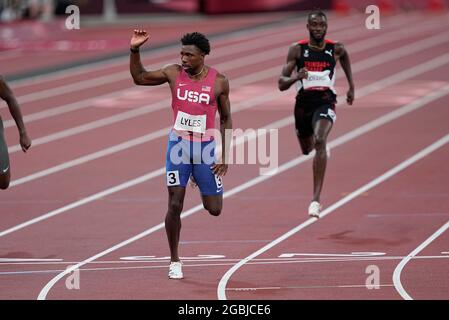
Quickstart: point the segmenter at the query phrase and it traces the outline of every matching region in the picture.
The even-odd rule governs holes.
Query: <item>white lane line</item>
[[[155,177],[163,175],[165,172],[165,168],[161,168],[139,177],[100,192],[72,203],[68,205],[52,211],[23,223],[16,226],[0,232],[0,237],[1,237],[31,225],[47,219],[83,205],[102,198],[106,196],[128,188],[133,186],[144,182]]]
[[[0,258],[0,264],[9,263],[33,262],[59,262],[64,260],[62,259],[48,259],[30,258]]]
[[[30,114],[24,115],[24,119],[25,123],[29,123],[35,121],[62,114],[86,108],[90,106],[99,99],[112,99],[120,97],[127,91],[132,89],[134,87],[131,86],[113,93],[109,93],[94,98],[90,98],[50,109],[37,112]],[[406,30],[402,29],[387,34],[383,34],[350,44],[351,54],[366,50],[376,46],[396,41],[400,38],[411,36],[413,30]],[[281,55],[279,49],[274,49],[277,51],[267,51],[263,53],[253,61],[246,61],[245,58],[237,60],[239,62],[243,65],[259,62],[275,58]],[[433,25],[423,27],[419,25],[415,27],[417,31],[423,32],[436,26]],[[4,128],[15,127],[15,122],[11,119],[4,122]],[[228,67],[226,63],[222,63],[222,66],[215,66],[216,68],[223,69]],[[158,88],[146,88],[149,90],[154,90]],[[129,72],[126,73],[126,78],[129,78]],[[216,58],[217,53],[215,56],[210,58]],[[235,69],[236,65],[231,68]],[[351,34],[352,38],[355,34]]]
[[[416,162],[422,159],[431,153],[440,148],[449,142],[449,134],[448,134],[432,144],[396,166],[375,179],[364,185],[330,206],[321,213],[321,219],[367,191],[375,187],[390,178],[404,170]],[[277,245],[308,226],[318,221],[316,218],[311,218],[292,229],[242,260],[227,271],[220,281],[217,290],[218,299],[223,300],[227,299],[225,291],[227,283],[232,275],[240,268],[248,262]]]
[[[121,184],[102,191],[93,195],[60,208],[0,232],[1,237],[47,219],[72,209],[96,200],[100,198],[139,184],[161,175],[165,174],[165,166],[159,169]],[[449,85],[448,85],[398,109],[389,113],[358,128],[353,131],[360,135],[408,113],[448,94],[449,90]],[[381,83],[369,85],[358,90],[358,96],[359,98],[396,82],[402,81],[408,77],[427,71],[441,65],[449,62],[449,53],[435,59],[409,69],[384,79]],[[264,128],[281,128],[294,122],[294,117],[287,117],[266,126]],[[351,132],[344,135],[334,140],[337,145],[341,143],[352,139]],[[299,158],[302,162],[311,158],[314,153],[312,153],[308,156]],[[263,132],[259,129],[258,136]],[[237,143],[244,143],[242,139]],[[332,149],[332,142],[328,145]]]
[[[357,262],[370,263],[374,262],[379,263],[383,261],[399,260],[405,257],[393,257],[371,258],[362,257],[364,258],[345,259],[337,258],[318,259],[314,258],[308,259],[254,259],[246,264],[248,265],[263,266],[270,265],[316,263],[326,263],[330,264],[334,263]],[[101,270],[106,271],[140,269],[156,269],[161,268],[166,269],[169,258],[165,260],[151,261],[94,261],[89,264],[106,265],[110,264],[133,265],[135,266],[111,267],[101,267],[81,268],[80,271],[97,271]],[[205,259],[203,260],[183,260],[185,267],[199,267],[232,266],[241,259]],[[41,273],[58,273],[64,271],[63,269],[51,270],[2,271],[0,271],[0,275],[15,275]],[[46,263],[8,263],[0,264],[0,266],[9,265],[59,265],[72,265],[79,262],[50,262]],[[430,260],[444,258],[448,259],[449,257],[439,256],[422,256],[414,258]],[[229,291],[230,287],[225,289]]]
[[[282,286],[274,287],[276,286],[270,287],[255,287],[227,288],[226,291],[247,291],[270,290],[281,290],[290,289],[288,290],[297,289],[321,289],[344,288],[366,288],[366,284],[361,284],[363,285],[325,285],[317,286],[319,285],[311,286]],[[379,284],[379,287],[391,287],[394,285],[392,284]]]
[[[381,260],[398,260],[403,257],[389,257],[383,259],[334,259],[307,261],[309,260],[275,260],[271,261],[268,259],[255,259],[247,264],[250,265],[264,266],[268,265],[292,264],[305,263],[319,263],[364,262],[368,262],[372,263],[373,260],[377,263]],[[153,261],[151,265],[135,265],[143,262],[136,263],[130,262],[122,262],[119,264],[134,264],[134,266],[110,267],[99,267],[81,268],[80,271],[107,271],[124,270],[147,269],[166,269],[169,258],[165,261]],[[232,266],[239,259],[220,259],[218,260],[207,260],[185,261],[183,260],[185,268],[196,267],[215,267]],[[15,271],[1,271],[0,275],[15,275],[41,273],[58,273],[64,271],[63,269],[37,270]],[[428,259],[442,258],[438,256],[436,257],[424,257]],[[77,262],[71,262],[62,264],[66,265],[70,265]],[[104,263],[94,262],[91,264],[110,264],[108,263]],[[110,263],[113,264],[117,264],[120,262]],[[230,287],[225,289],[229,291]]]
[[[432,96],[434,99],[439,98],[449,93],[449,84],[440,90],[432,93],[432,94],[399,109],[353,130],[329,143],[330,148],[336,147],[354,139],[359,136],[395,119],[407,113],[405,110],[414,110],[432,101],[428,96]],[[53,278],[40,292],[38,299],[45,299],[49,291],[54,285],[58,281],[66,275],[82,266],[114,251],[140,239],[161,229],[166,225],[163,222],[139,234],[101,252],[75,265]],[[224,193],[223,198],[231,196],[269,179],[274,176],[310,159],[314,154],[297,158],[290,161],[273,170],[272,175],[268,174],[263,176],[259,176]],[[199,211],[203,208],[202,203],[192,208],[181,214],[181,218],[185,218]],[[313,218],[307,221],[305,226],[313,222]],[[225,283],[219,282],[225,289]],[[352,194],[344,198],[348,199]],[[327,213],[325,209],[323,216]],[[362,187],[362,193],[365,191]],[[335,205],[339,205],[340,202]],[[330,207],[328,210],[334,207]]]
[[[449,220],[440,228],[433,234],[402,260],[397,266],[394,271],[393,276],[393,282],[396,289],[403,299],[408,300],[413,300],[413,298],[407,293],[402,284],[400,279],[402,271],[406,264],[420,252],[432,242],[442,234],[449,228]]]
[[[405,258],[404,256],[378,256],[368,257],[365,256],[361,257],[327,257],[291,258],[255,258],[249,263],[256,264],[260,262],[265,263],[276,263],[280,264],[287,263],[310,263],[355,262],[375,261],[377,262],[393,260],[401,260]],[[170,257],[165,257],[165,259],[151,259],[148,257],[143,256],[137,257],[122,257],[121,260],[109,260],[93,261],[89,264],[139,264],[149,264],[160,263],[161,261],[168,262],[170,261]],[[79,263],[81,261],[65,261],[61,261],[32,262],[4,262],[0,263],[0,267],[11,265],[27,265],[25,266],[33,265],[71,265]],[[193,259],[180,258],[184,262],[233,262],[233,264],[241,260],[241,258]],[[413,257],[414,260],[443,259],[449,259],[449,256],[443,255],[438,256],[421,256]]]

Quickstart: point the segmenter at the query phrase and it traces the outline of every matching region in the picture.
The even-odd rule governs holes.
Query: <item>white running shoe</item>
[[[313,217],[318,218],[320,217],[320,213],[322,206],[316,201],[312,201],[310,205],[308,211],[309,216]]]
[[[169,279],[183,279],[182,267],[182,263],[179,261],[177,262],[171,262],[169,267],[169,271],[168,275]]]

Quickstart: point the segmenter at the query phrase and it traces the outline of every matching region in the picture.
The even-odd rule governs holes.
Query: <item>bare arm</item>
[[[214,173],[220,176],[224,176],[227,172],[229,160],[228,158],[231,139],[225,139],[233,136],[225,133],[229,133],[232,128],[232,122],[230,102],[229,95],[230,91],[228,79],[222,75],[218,75],[218,81],[220,81],[221,93],[217,98],[218,110],[220,117],[220,130],[222,141],[222,160],[220,164],[214,165],[212,169]]]
[[[354,93],[355,89],[352,74],[349,55],[343,44],[339,43],[336,43],[335,48],[335,52],[345,73],[349,85],[349,89],[347,93],[347,103],[351,106],[354,100]]]
[[[0,96],[7,104],[10,112],[18,128],[20,136],[20,145],[25,153],[31,145],[31,141],[28,136],[23,120],[19,105],[12,91],[2,77],[0,77]]]
[[[278,81],[278,86],[279,90],[284,91],[288,89],[297,81],[307,77],[307,68],[301,68],[297,74],[292,77],[292,73],[296,66],[296,61],[297,57],[300,57],[301,53],[301,47],[295,43],[290,46],[288,51],[287,60],[282,69],[281,75]]]
[[[134,30],[134,33],[131,39],[130,44],[130,72],[135,84],[140,85],[151,85],[149,86],[159,85],[170,81],[170,71],[176,66],[172,65],[165,66],[161,69],[152,71],[147,71],[143,66],[140,58],[139,47],[149,39],[149,36],[146,31],[142,30]]]

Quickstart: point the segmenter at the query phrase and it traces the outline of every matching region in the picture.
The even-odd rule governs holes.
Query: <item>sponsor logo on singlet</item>
[[[330,108],[328,108],[327,113],[320,113],[320,116],[327,118],[330,118],[335,124],[335,122],[337,118],[337,116],[335,112]]]
[[[187,90],[183,90],[183,92],[182,93],[180,88],[178,88],[177,91],[177,98],[180,100],[184,101],[186,100],[190,102],[210,104],[210,96],[209,94],[204,92],[200,93],[195,91]]]

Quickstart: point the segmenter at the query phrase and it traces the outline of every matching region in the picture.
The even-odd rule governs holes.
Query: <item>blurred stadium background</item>
[[[0,72],[8,80],[19,80],[29,76],[44,74],[65,67],[92,62],[92,59],[107,59],[127,54],[130,31],[136,27],[148,28],[152,30],[152,47],[172,44],[179,39],[179,31],[170,33],[170,28],[183,24],[190,30],[200,30],[205,21],[212,21],[217,24],[217,34],[222,30],[228,30],[234,22],[240,27],[253,26],[262,23],[256,16],[273,15],[273,21],[283,17],[290,17],[301,11],[317,8],[343,15],[359,14],[364,13],[367,6],[371,4],[377,5],[383,15],[406,11],[445,12],[449,7],[449,0],[289,0],[109,0],[0,0],[0,60],[3,60]],[[80,11],[80,30],[68,30],[65,25],[67,17],[66,8],[71,5],[77,5]],[[162,32],[157,32],[157,25],[164,26]]]

